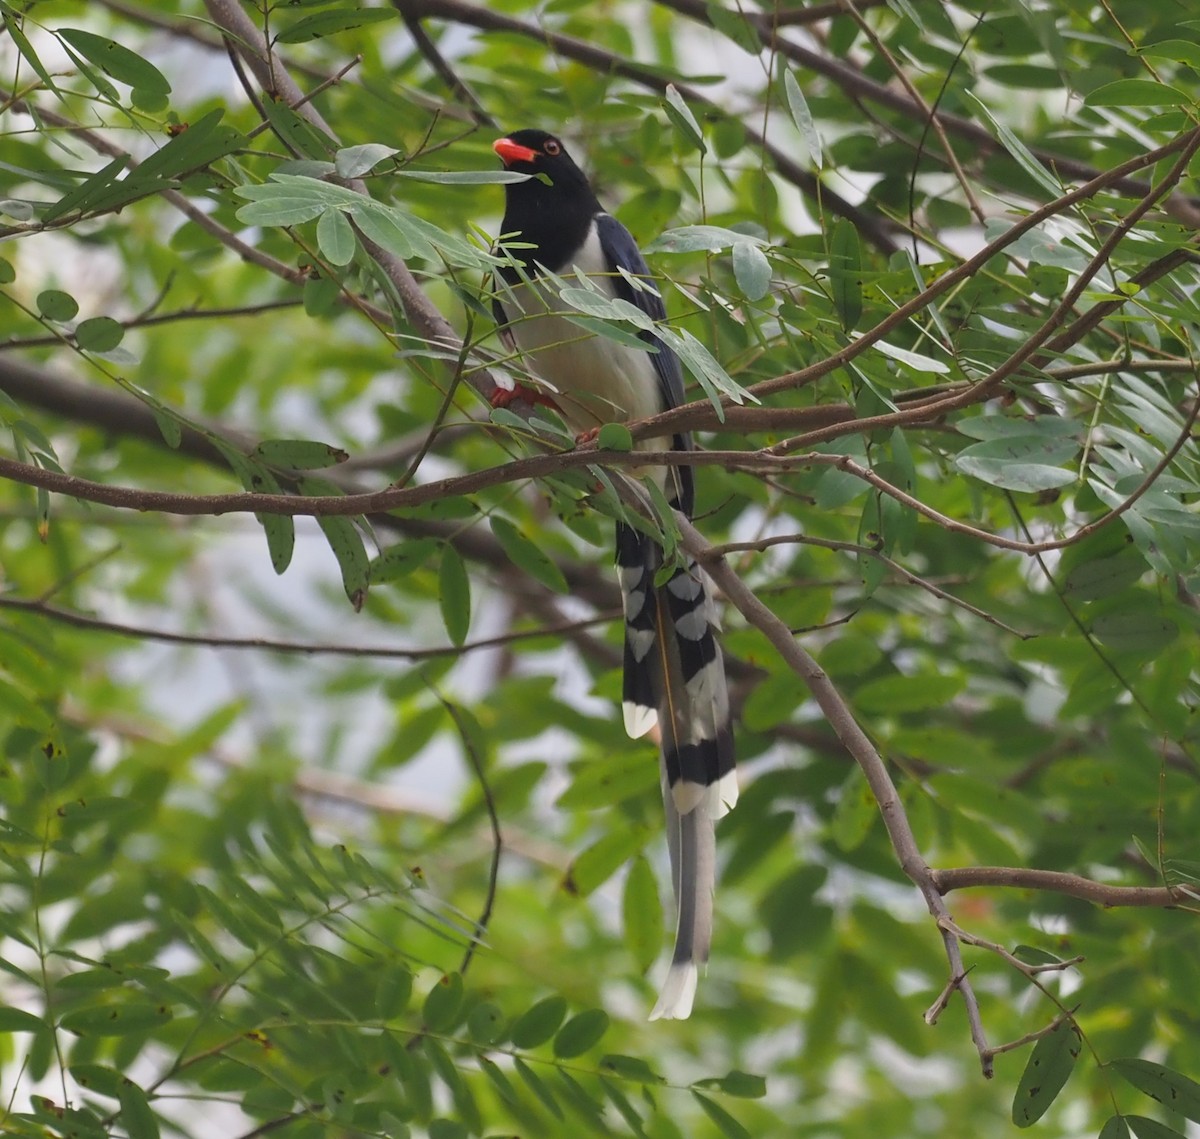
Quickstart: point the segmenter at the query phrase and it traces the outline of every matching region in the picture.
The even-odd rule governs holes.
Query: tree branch
[[[755,595],[722,559],[712,556],[712,550],[692,524],[678,516],[683,548],[696,559],[744,618],[763,633],[784,660],[803,681],[838,738],[863,772],[877,805],[901,869],[918,888],[932,916],[937,920],[952,975],[964,1000],[972,1038],[980,1057],[982,1073],[989,1079],[992,1074],[992,1060],[978,1004],[963,963],[959,940],[939,923],[950,916],[931,871],[920,852],[896,788],[884,762],[830,678],[777,617]]]
[[[1062,894],[1107,907],[1144,907],[1171,908],[1184,904],[1187,894],[1172,887],[1122,886],[1098,882],[1072,873],[1015,867],[976,866],[955,868],[935,869],[931,871],[934,884],[943,895],[957,889],[984,887],[1003,887],[1038,890]]]

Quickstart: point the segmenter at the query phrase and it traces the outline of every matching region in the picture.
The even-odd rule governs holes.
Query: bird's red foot
[[[490,403],[493,408],[506,408],[516,401],[520,400],[535,406],[539,404],[552,408],[557,408],[553,399],[541,390],[517,383],[511,390],[497,386],[493,391],[490,397]]]
[[[600,427],[594,427],[577,434],[575,437],[576,446],[582,446],[593,442],[598,438]]]

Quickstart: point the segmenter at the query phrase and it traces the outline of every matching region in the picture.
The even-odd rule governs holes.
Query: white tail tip
[[[623,705],[623,715],[626,732],[632,738],[637,739],[644,735],[657,725],[658,717],[656,710],[641,705],[626,701]]]
[[[649,1020],[666,1019],[685,1019],[690,1016],[698,981],[698,967],[693,961],[672,963],[660,991],[658,999],[649,1016]]]

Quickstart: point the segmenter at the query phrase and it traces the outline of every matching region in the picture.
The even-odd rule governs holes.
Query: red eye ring
[[[557,140],[551,138],[546,141],[544,145],[544,153],[549,156],[555,156],[559,154],[561,150],[561,146]]]

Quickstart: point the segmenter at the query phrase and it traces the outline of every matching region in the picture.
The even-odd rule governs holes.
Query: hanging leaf
[[[859,236],[854,224],[845,218],[839,218],[834,224],[830,237],[828,274],[835,306],[845,332],[854,331],[862,314],[862,273],[861,250]]]
[[[665,92],[666,100],[664,107],[668,117],[680,132],[702,155],[708,152],[700,126],[680,93],[674,84],[667,84]]]
[[[726,1139],[751,1139],[750,1132],[723,1108],[707,1097],[701,1094],[693,1089],[692,1094],[712,1122]]]
[[[823,152],[821,139],[800,86],[790,69],[784,71],[784,86],[789,109],[793,120],[807,149],[809,162],[819,170],[823,165]]]
[[[398,149],[378,143],[369,143],[340,149],[335,157],[335,172],[341,177],[347,179],[356,179],[367,173],[380,163],[400,153]]]
[[[72,28],[59,28],[56,33],[86,58],[114,79],[132,88],[144,91],[152,95],[165,96],[170,94],[171,87],[165,76],[142,55],[93,32]]]
[[[450,1029],[457,1021],[463,1001],[464,990],[462,977],[459,973],[453,972],[442,976],[429,992],[425,1000],[422,1011],[422,1022],[432,1032],[441,1033]]]
[[[365,602],[370,580],[370,563],[360,531],[350,518],[342,516],[321,516],[317,520],[337,560],[341,572],[344,591],[357,613]]]
[[[322,255],[332,264],[340,267],[348,265],[353,259],[358,244],[353,228],[343,212],[339,210],[327,210],[320,215],[317,226],[317,242]]]
[[[451,642],[460,647],[465,641],[469,628],[471,612],[470,582],[463,560],[453,546],[447,544],[443,550],[439,570],[439,601],[444,624]]]
[[[77,315],[79,308],[77,301],[67,292],[51,289],[39,293],[36,299],[37,307],[42,316],[50,320],[61,322],[69,321]]]
[[[566,595],[569,591],[569,586],[559,567],[542,549],[505,518],[494,515],[490,523],[492,531],[512,563],[526,573],[558,593]]]
[[[553,1054],[560,1059],[572,1059],[581,1055],[593,1048],[601,1039],[607,1031],[610,1021],[608,1014],[600,1009],[591,1009],[580,1013],[569,1020],[555,1035],[552,1046]]]
[[[321,442],[301,440],[263,440],[252,453],[264,462],[276,467],[297,470],[306,470],[326,468],[346,461],[349,457],[348,453],[341,449]]]
[[[732,259],[735,278],[739,288],[747,299],[753,301],[761,300],[769,293],[771,284],[771,269],[769,261],[755,242],[739,241],[733,245]]]
[[[301,43],[396,18],[397,13],[389,9],[354,7],[342,7],[304,17],[275,35],[276,43]]]
[[[1073,1023],[1064,1021],[1038,1039],[1034,1047],[1020,1079],[1014,1097],[1012,1109],[1012,1121],[1019,1127],[1029,1127],[1042,1117],[1063,1089],[1073,1070],[1082,1047],[1079,1031]]]
[[[631,860],[625,881],[622,902],[622,920],[625,944],[629,949],[640,972],[644,973],[656,960],[662,946],[664,914],[655,876],[646,857],[640,854]]]
[[[557,993],[540,1000],[518,1017],[511,1028],[510,1039],[515,1048],[526,1050],[534,1048],[546,1042],[556,1033],[566,1017],[567,1005],[566,1000]]]
[[[1200,1084],[1184,1075],[1160,1064],[1138,1058],[1112,1060],[1109,1065],[1136,1088],[1175,1112],[1194,1122],[1200,1122]]]
[[[81,349],[103,353],[110,351],[118,346],[124,337],[124,327],[118,322],[107,316],[98,316],[83,321],[75,328],[75,341]]]

